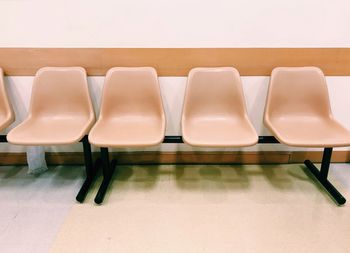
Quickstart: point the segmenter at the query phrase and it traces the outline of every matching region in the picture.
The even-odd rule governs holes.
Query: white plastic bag
[[[45,152],[44,147],[40,146],[28,146],[26,152],[27,156],[28,170],[28,174],[31,174],[36,175],[42,173],[48,169],[47,166],[45,158]]]

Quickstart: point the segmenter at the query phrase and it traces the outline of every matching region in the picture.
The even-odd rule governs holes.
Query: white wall
[[[350,47],[350,0],[295,0],[291,1],[273,0],[122,0],[0,0],[0,23],[1,31],[0,47],[141,47]]]
[[[0,0],[0,47],[350,47],[350,0],[296,0],[292,1],[270,0],[161,0],[83,0]],[[167,134],[179,134],[179,122],[186,78],[162,77],[160,81],[168,120]],[[243,83],[250,117],[259,134],[268,134],[262,125],[262,116],[268,81],[268,77],[243,77]],[[334,115],[346,126],[350,129],[350,103],[348,99],[350,92],[350,77],[327,77]],[[25,117],[31,90],[32,77],[6,77],[6,82],[11,98],[16,109],[17,119],[15,125]],[[104,77],[89,77],[89,83],[92,96],[97,109]],[[284,145],[259,145],[245,150],[288,150]],[[166,144],[152,149],[171,150],[192,150],[185,145]],[[47,148],[56,151],[81,151],[80,145]],[[0,144],[0,152],[11,151],[21,151],[24,149],[6,144]]]

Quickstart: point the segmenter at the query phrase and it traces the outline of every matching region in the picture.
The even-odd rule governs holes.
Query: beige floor
[[[27,175],[27,166],[0,166],[0,253],[47,253],[49,250],[60,228],[71,208],[75,204],[74,198],[80,187],[84,176],[84,171],[82,166],[60,166],[52,167],[40,176]]]
[[[337,253],[350,252],[350,204],[339,207],[306,176],[301,165],[257,166],[167,166],[122,166],[103,205],[99,206],[92,204],[97,185],[84,204],[75,204],[69,213],[51,249],[51,253],[74,252],[105,252],[131,253],[135,252],[166,253],[229,252],[251,253],[256,252],[327,252]],[[340,189],[349,198],[348,190]]]

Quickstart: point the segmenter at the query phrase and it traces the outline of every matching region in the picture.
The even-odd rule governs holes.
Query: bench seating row
[[[102,165],[104,179],[95,199],[98,204],[102,202],[116,166],[116,160],[109,161],[108,147],[145,147],[157,145],[163,142],[183,142],[189,145],[199,147],[246,147],[262,142],[248,117],[239,71],[232,67],[204,68],[194,68],[189,73],[183,108],[181,125],[182,135],[177,141],[165,136],[166,120],[156,70],[151,67],[114,67],[107,72],[103,89],[99,118],[95,122],[95,115],[88,89],[86,71],[80,67],[45,67],[38,70],[34,80],[29,111],[26,119],[8,133],[7,142],[18,145],[58,145],[83,142],[87,178],[76,198],[79,202],[83,202],[90,186],[96,175],[96,170]],[[328,171],[333,147],[350,146],[350,132],[335,120],[331,112],[328,92],[325,78],[321,70],[315,67],[279,67],[272,70],[264,115],[264,123],[274,136],[276,141],[290,146],[301,147],[315,147],[324,148],[324,155],[320,171],[311,161],[304,161],[307,167],[331,195],[339,205],[344,204],[346,200],[327,179]],[[2,77],[3,73],[0,68],[0,132],[14,122],[14,114],[6,93]],[[101,158],[93,163],[90,143],[101,148]]]

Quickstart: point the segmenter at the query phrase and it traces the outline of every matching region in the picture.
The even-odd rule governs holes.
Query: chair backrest
[[[271,76],[265,109],[265,120],[269,117],[301,116],[316,117],[331,117],[331,112],[329,98],[326,81],[323,73],[319,68],[313,67],[278,67],[273,70]]]
[[[246,109],[244,96],[239,72],[235,68],[229,67],[219,67],[215,68],[195,68],[190,71],[188,78],[185,97],[184,99],[183,114],[183,121],[188,117],[210,117],[211,115],[215,117],[226,116],[241,117],[246,115]]]
[[[120,116],[149,116],[153,117],[164,118],[164,112],[156,70],[151,67],[114,67],[107,72],[102,95],[100,117],[109,116],[107,117]]]
[[[14,121],[14,113],[8,98],[4,82],[3,75],[4,77],[3,71],[0,67],[0,114],[2,119],[4,119],[3,127],[7,127],[6,126]]]
[[[86,73],[85,69],[78,67],[45,67],[38,70],[34,79],[32,91],[31,102],[29,112],[30,115],[57,115],[58,117],[62,115],[78,117],[78,116],[94,118],[94,112],[89,92]]]

